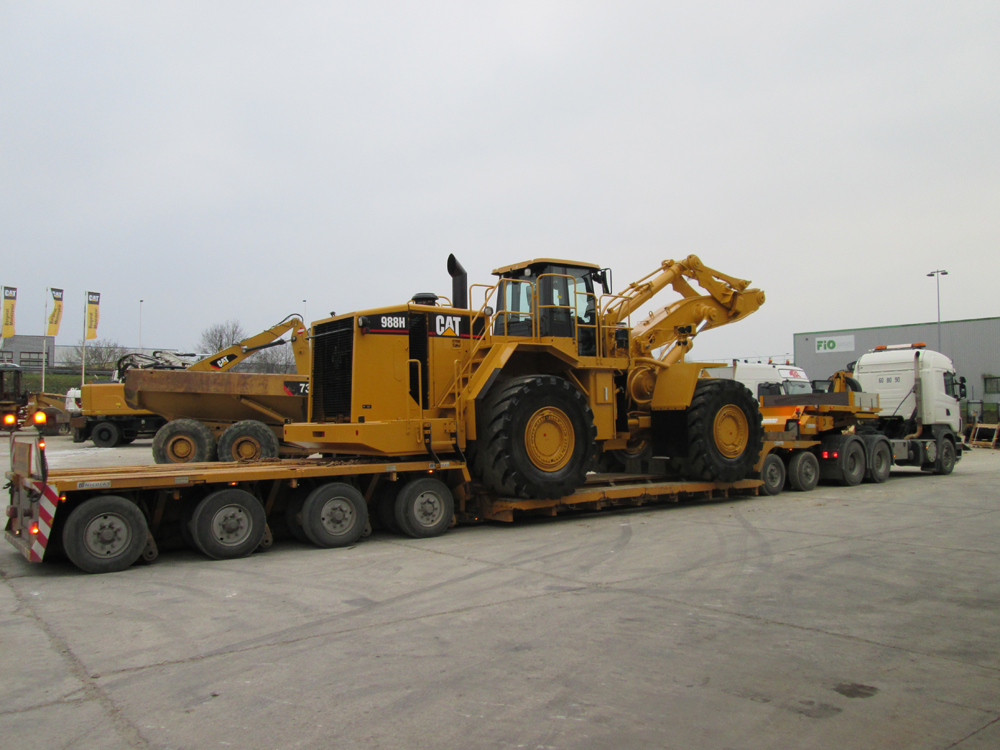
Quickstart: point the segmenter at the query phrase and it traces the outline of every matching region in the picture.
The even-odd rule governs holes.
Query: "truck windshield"
[[[811,394],[813,391],[812,385],[809,381],[791,380],[783,380],[783,387],[784,393],[789,395],[794,394]]]

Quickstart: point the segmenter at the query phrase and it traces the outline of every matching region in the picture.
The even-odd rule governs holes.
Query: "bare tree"
[[[81,351],[86,350],[86,369],[91,370],[113,370],[118,360],[131,350],[115,341],[103,339],[97,339],[86,343],[85,348],[82,342],[69,353],[65,361],[68,366],[79,367],[81,363]]]
[[[202,331],[201,336],[196,346],[197,350],[206,356],[227,348],[248,337],[246,332],[238,320],[229,320],[222,323],[215,324]]]
[[[239,364],[235,369],[246,372],[271,373],[296,373],[296,364],[291,346],[287,343],[283,345],[274,346],[258,351]]]

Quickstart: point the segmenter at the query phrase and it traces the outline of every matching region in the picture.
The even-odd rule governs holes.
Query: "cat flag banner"
[[[53,299],[53,309],[48,318],[46,335],[54,337],[58,335],[62,314],[64,289],[50,288]]]
[[[17,288],[4,286],[3,293],[2,328],[0,331],[0,338],[7,338],[15,335],[15,309],[17,292]]]
[[[92,340],[97,338],[97,331],[99,319],[99,313],[100,293],[88,292],[87,293],[86,318],[86,331],[85,340]]]

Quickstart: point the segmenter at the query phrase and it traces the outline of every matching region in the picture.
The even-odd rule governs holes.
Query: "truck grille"
[[[312,402],[312,422],[349,422],[351,417],[354,322],[352,317],[315,326],[313,344],[313,367],[311,388]]]

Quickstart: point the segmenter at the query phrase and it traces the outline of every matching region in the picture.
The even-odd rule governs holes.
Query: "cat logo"
[[[461,316],[436,315],[435,326],[436,335],[441,336],[446,336],[457,337],[460,335],[461,321]]]

